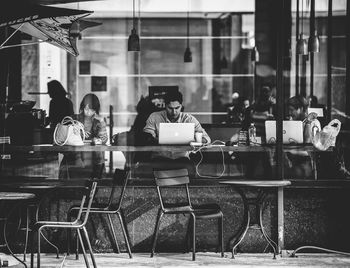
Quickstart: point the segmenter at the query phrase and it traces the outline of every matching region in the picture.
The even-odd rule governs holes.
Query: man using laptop
[[[154,144],[158,144],[159,132],[159,127],[160,123],[194,123],[195,127],[195,132],[202,132],[202,143],[210,143],[211,139],[210,138],[197,119],[193,116],[191,114],[182,112],[182,108],[183,98],[182,93],[178,91],[171,91],[166,94],[164,98],[165,106],[165,110],[160,111],[152,113],[147,120],[145,126],[143,130],[148,137],[149,143]],[[157,152],[153,152],[151,157],[154,164],[154,169],[159,167],[164,168],[179,168],[190,165],[192,166],[189,156],[189,152],[180,152],[162,151]]]

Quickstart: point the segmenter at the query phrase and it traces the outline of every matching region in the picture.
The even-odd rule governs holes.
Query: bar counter
[[[100,151],[111,151],[134,152],[171,151],[176,152],[193,151],[197,151],[200,149],[204,152],[218,152],[222,151],[227,152],[269,152],[276,149],[276,145],[243,146],[245,145],[235,146],[215,145],[199,147],[199,146],[194,147],[185,145],[164,145],[142,146],[123,146],[101,145],[66,146],[68,145],[61,146],[46,144],[41,145],[31,145],[27,146],[15,145],[7,145],[3,146],[2,153],[29,152],[77,152]],[[296,151],[321,152],[312,145],[305,145],[284,145],[284,151]],[[326,151],[330,151],[333,149],[331,148]]]

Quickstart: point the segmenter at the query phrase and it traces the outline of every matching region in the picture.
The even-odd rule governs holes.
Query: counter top
[[[186,145],[164,145],[142,146],[122,146],[100,145],[66,146],[61,146],[46,144],[41,145],[22,146],[18,145],[4,145],[1,151],[4,153],[27,152],[70,152],[109,151],[137,152],[166,151],[180,152],[187,151],[197,151],[200,149],[204,152],[222,152],[220,151],[229,152],[263,152],[274,151],[277,147],[274,145],[246,146],[226,146],[218,145],[199,147],[193,147]],[[311,145],[284,145],[284,151],[297,151],[320,152]],[[332,151],[331,147],[328,151]]]

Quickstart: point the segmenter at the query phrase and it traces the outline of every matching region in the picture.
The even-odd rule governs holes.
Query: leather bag
[[[57,124],[54,131],[54,135],[53,139],[55,144],[60,146],[67,145],[76,146],[80,146],[84,145],[85,136],[84,125],[80,122],[68,116],[67,116],[63,118],[61,122]]]

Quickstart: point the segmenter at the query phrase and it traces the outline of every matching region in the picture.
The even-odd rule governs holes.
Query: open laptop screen
[[[194,123],[160,123],[159,128],[159,144],[188,144],[192,141],[194,141],[195,125]]]
[[[286,144],[302,144],[303,142],[303,122],[301,121],[283,121],[283,143]],[[276,121],[272,120],[268,120],[265,123],[266,144],[271,144],[276,143]]]

